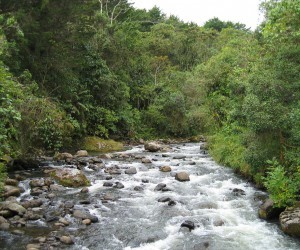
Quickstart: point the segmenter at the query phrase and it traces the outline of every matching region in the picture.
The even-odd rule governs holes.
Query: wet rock
[[[20,188],[13,186],[9,185],[5,185],[4,188],[4,197],[14,196],[16,197],[20,196],[21,192]]]
[[[40,214],[36,213],[33,211],[27,211],[24,216],[24,219],[29,220],[37,220],[42,218],[43,216]]]
[[[167,197],[163,197],[159,199],[158,198],[158,202],[167,202],[171,201],[171,198]]]
[[[135,167],[131,167],[131,168],[125,170],[125,174],[130,174],[130,175],[138,173],[137,172],[137,171]]]
[[[175,176],[175,179],[181,182],[190,181],[189,174],[186,172],[177,172]]]
[[[289,235],[296,237],[300,237],[300,207],[289,207],[291,208],[287,208],[284,212],[281,213],[279,218],[280,220],[281,230],[282,228],[283,232]]]
[[[103,160],[101,158],[97,157],[94,157],[90,159],[89,162],[92,163],[96,164],[97,163],[103,163]]]
[[[63,168],[65,169],[57,169],[53,172],[51,174],[61,185],[69,187],[77,187],[90,185],[90,183],[86,176],[83,173],[83,172],[77,169],[67,168]]]
[[[156,152],[160,150],[162,147],[161,145],[156,142],[146,142],[144,145],[145,150],[152,152]]]
[[[142,179],[142,183],[149,183],[149,180],[145,179]]]
[[[50,184],[50,190],[53,191],[65,191],[65,187],[61,186],[63,185],[52,184],[51,186]]]
[[[59,221],[61,223],[65,226],[67,226],[71,223],[66,219],[64,218],[60,218]]]
[[[173,206],[177,204],[175,201],[171,200],[168,202],[168,206]]]
[[[1,216],[5,218],[10,218],[14,216],[15,215],[12,211],[5,209],[1,210],[0,208],[0,216]]]
[[[155,187],[154,191],[160,191],[167,186],[165,185],[167,184],[161,183],[160,183]]]
[[[184,221],[181,225],[181,227],[185,227],[189,229],[189,231],[191,231],[195,229],[195,225],[194,222],[188,220]]]
[[[60,238],[60,242],[62,242],[64,244],[70,245],[74,244],[74,241],[71,236],[63,236],[61,237]]]
[[[87,157],[88,156],[88,152],[85,150],[80,150],[76,152],[75,156],[78,157]]]
[[[82,188],[80,192],[83,193],[88,193],[89,191],[90,190],[86,187]]]
[[[146,158],[142,158],[141,162],[145,164],[153,163],[152,162],[150,159]]]
[[[190,161],[185,163],[187,165],[196,165],[196,162],[194,161]]]
[[[122,172],[119,167],[120,166],[116,166],[117,165],[109,167],[108,167],[103,171],[106,173],[108,173],[112,175],[118,175],[122,174]]]
[[[143,191],[145,189],[141,186],[137,186],[133,188],[135,189],[133,190],[138,191]]]
[[[80,204],[86,205],[91,204],[91,201],[89,200],[83,200],[79,201],[79,205]]]
[[[60,161],[68,160],[72,160],[73,159],[73,155],[69,153],[65,152],[63,153],[59,153],[53,157],[55,158],[53,159]]]
[[[239,196],[246,195],[245,191],[241,189],[237,188],[234,188],[232,191],[234,196]]]
[[[10,225],[8,222],[4,217],[0,216],[0,230],[5,230],[9,229]]]
[[[213,221],[213,225],[217,227],[223,226],[225,223],[222,219],[217,219]]]
[[[112,176],[106,176],[105,179],[107,180],[111,180],[112,178]]]
[[[76,219],[77,218],[85,220],[83,219],[89,219],[94,223],[98,222],[98,217],[90,214],[88,211],[82,210],[74,210],[73,215]]]
[[[124,185],[120,182],[116,182],[114,188],[120,189],[124,188]]]
[[[106,193],[102,198],[102,200],[107,201],[113,201],[117,200],[117,198],[114,194],[108,193]]]
[[[171,172],[172,170],[170,166],[162,166],[158,169],[162,172]]]
[[[14,213],[15,214],[21,215],[21,216],[26,213],[26,209],[24,207],[17,203],[11,202],[3,202],[5,203],[1,206],[6,210],[8,210]]]
[[[89,219],[84,219],[82,222],[82,224],[87,225],[89,225],[93,222]]]
[[[260,207],[258,212],[261,219],[269,220],[278,218],[281,212],[285,211],[284,210],[283,208],[279,208],[274,206],[274,202],[270,199],[267,199]]]
[[[30,192],[31,195],[34,196],[38,196],[42,194],[43,194],[44,191],[39,187],[34,187],[36,188],[32,188]]]
[[[171,154],[162,154],[162,157],[166,158],[171,156],[169,155]]]
[[[175,159],[184,159],[187,157],[184,155],[176,155],[172,158]]]
[[[30,200],[21,202],[21,204],[24,208],[29,209],[27,208],[32,208],[39,207],[43,205],[43,201],[40,199],[34,199]]]
[[[18,180],[7,178],[5,181],[5,185],[14,186],[18,186],[19,183]]]
[[[29,244],[26,246],[26,250],[37,250],[41,249],[41,246],[38,244]]]
[[[114,185],[113,182],[104,182],[103,185],[105,187],[112,187]]]
[[[163,192],[168,192],[173,190],[169,189],[171,188],[166,187],[162,188],[161,192],[162,191]]]

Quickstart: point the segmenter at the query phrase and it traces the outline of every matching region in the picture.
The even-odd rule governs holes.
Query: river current
[[[133,249],[148,250],[188,250],[192,249],[231,250],[250,250],[300,249],[300,241],[282,233],[277,224],[259,219],[257,211],[264,193],[256,189],[249,183],[234,174],[232,170],[216,164],[205,152],[200,152],[199,143],[188,143],[186,144],[172,144],[170,152],[163,153],[152,153],[144,151],[143,146],[137,146],[122,153],[118,153],[121,157],[105,160],[106,167],[118,165],[121,169],[135,167],[138,171],[133,175],[123,174],[113,176],[112,182],[121,182],[125,188],[103,187],[108,175],[102,170],[96,172],[87,167],[85,169],[86,174],[91,181],[88,194],[82,194],[79,189],[69,189],[55,198],[56,203],[74,202],[76,207],[88,209],[90,213],[98,217],[99,222],[88,226],[79,225],[69,214],[65,217],[72,222],[65,230],[75,238],[75,244],[64,248],[65,249],[87,250],[110,249],[116,250],[120,249],[129,250]],[[173,172],[186,171],[190,176],[190,181],[182,182],[175,180]],[[196,227],[191,231],[181,227],[182,222],[187,221],[193,221]],[[166,183],[167,191],[154,191],[158,183]],[[157,202],[162,197],[169,198],[177,203],[171,206],[166,202]],[[168,166],[172,167],[172,172],[162,172],[158,169],[162,166]],[[116,199],[103,202],[99,199],[105,195],[112,196]],[[87,198],[91,204],[81,204],[77,201]],[[151,163],[141,163],[142,156],[150,159]],[[15,243],[11,243],[11,250]],[[124,154],[132,157],[124,157]]]

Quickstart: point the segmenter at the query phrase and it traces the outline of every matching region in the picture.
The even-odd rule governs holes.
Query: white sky
[[[188,22],[194,22],[202,26],[207,20],[217,17],[223,21],[228,21],[237,22],[245,24],[247,28],[255,29],[262,19],[262,15],[259,11],[259,4],[262,0],[132,0],[129,2],[132,2],[134,7],[142,9],[150,9],[155,5],[161,9],[163,13],[168,15],[172,14],[178,17],[182,20]]]

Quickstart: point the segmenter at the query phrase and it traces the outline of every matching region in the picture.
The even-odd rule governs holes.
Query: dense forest
[[[266,19],[256,31],[252,31],[242,24],[222,21],[216,18],[207,21],[203,27],[193,23],[186,23],[174,16],[166,16],[157,6],[148,11],[136,9],[126,0],[1,0],[0,8],[0,151],[2,179],[5,175],[5,163],[9,157],[21,157],[43,154],[49,150],[53,152],[78,145],[86,135],[123,140],[190,137],[203,134],[207,136],[210,154],[220,163],[233,168],[268,190],[278,206],[290,205],[298,199],[300,182],[300,0],[268,0],[260,5]]]

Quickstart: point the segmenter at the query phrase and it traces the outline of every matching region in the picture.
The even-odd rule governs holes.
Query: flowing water
[[[292,249],[300,249],[300,241],[283,234],[277,224],[264,221],[258,218],[257,211],[261,202],[259,198],[265,194],[234,174],[232,170],[218,165],[209,157],[199,150],[199,144],[193,143],[172,145],[172,150],[167,153],[153,153],[145,152],[142,147],[137,146],[125,152],[125,153],[136,157],[105,160],[106,167],[117,165],[122,168],[134,167],[139,171],[134,175],[122,174],[113,176],[112,182],[119,181],[126,187],[119,189],[103,186],[107,174],[103,172],[94,172],[87,168],[85,170],[92,183],[88,194],[81,194],[79,189],[70,189],[56,198],[57,203],[72,200],[76,203],[76,207],[85,208],[98,217],[99,222],[86,227],[75,223],[66,228],[67,232],[75,236],[75,245],[65,248],[70,249],[96,250],[101,249],[132,249],[155,250],[163,249],[178,250],[187,249],[240,250],[253,249],[257,250]],[[171,166],[172,172],[185,171],[190,174],[190,182],[178,182],[172,173],[164,173],[159,171],[159,166]],[[197,227],[191,231],[181,228],[181,224],[187,220],[194,222]],[[108,193],[118,199],[103,204],[99,198]],[[158,183],[165,183],[170,190],[169,192],[153,191]],[[177,204],[169,207],[168,202],[157,202],[161,197],[169,197]],[[144,156],[152,160],[151,164],[142,164],[139,156]],[[77,204],[80,199],[89,199],[91,204],[83,205]],[[134,191],[135,186],[143,187],[143,191]],[[233,192],[234,189],[244,190],[237,193]],[[68,219],[73,220],[69,215]]]

